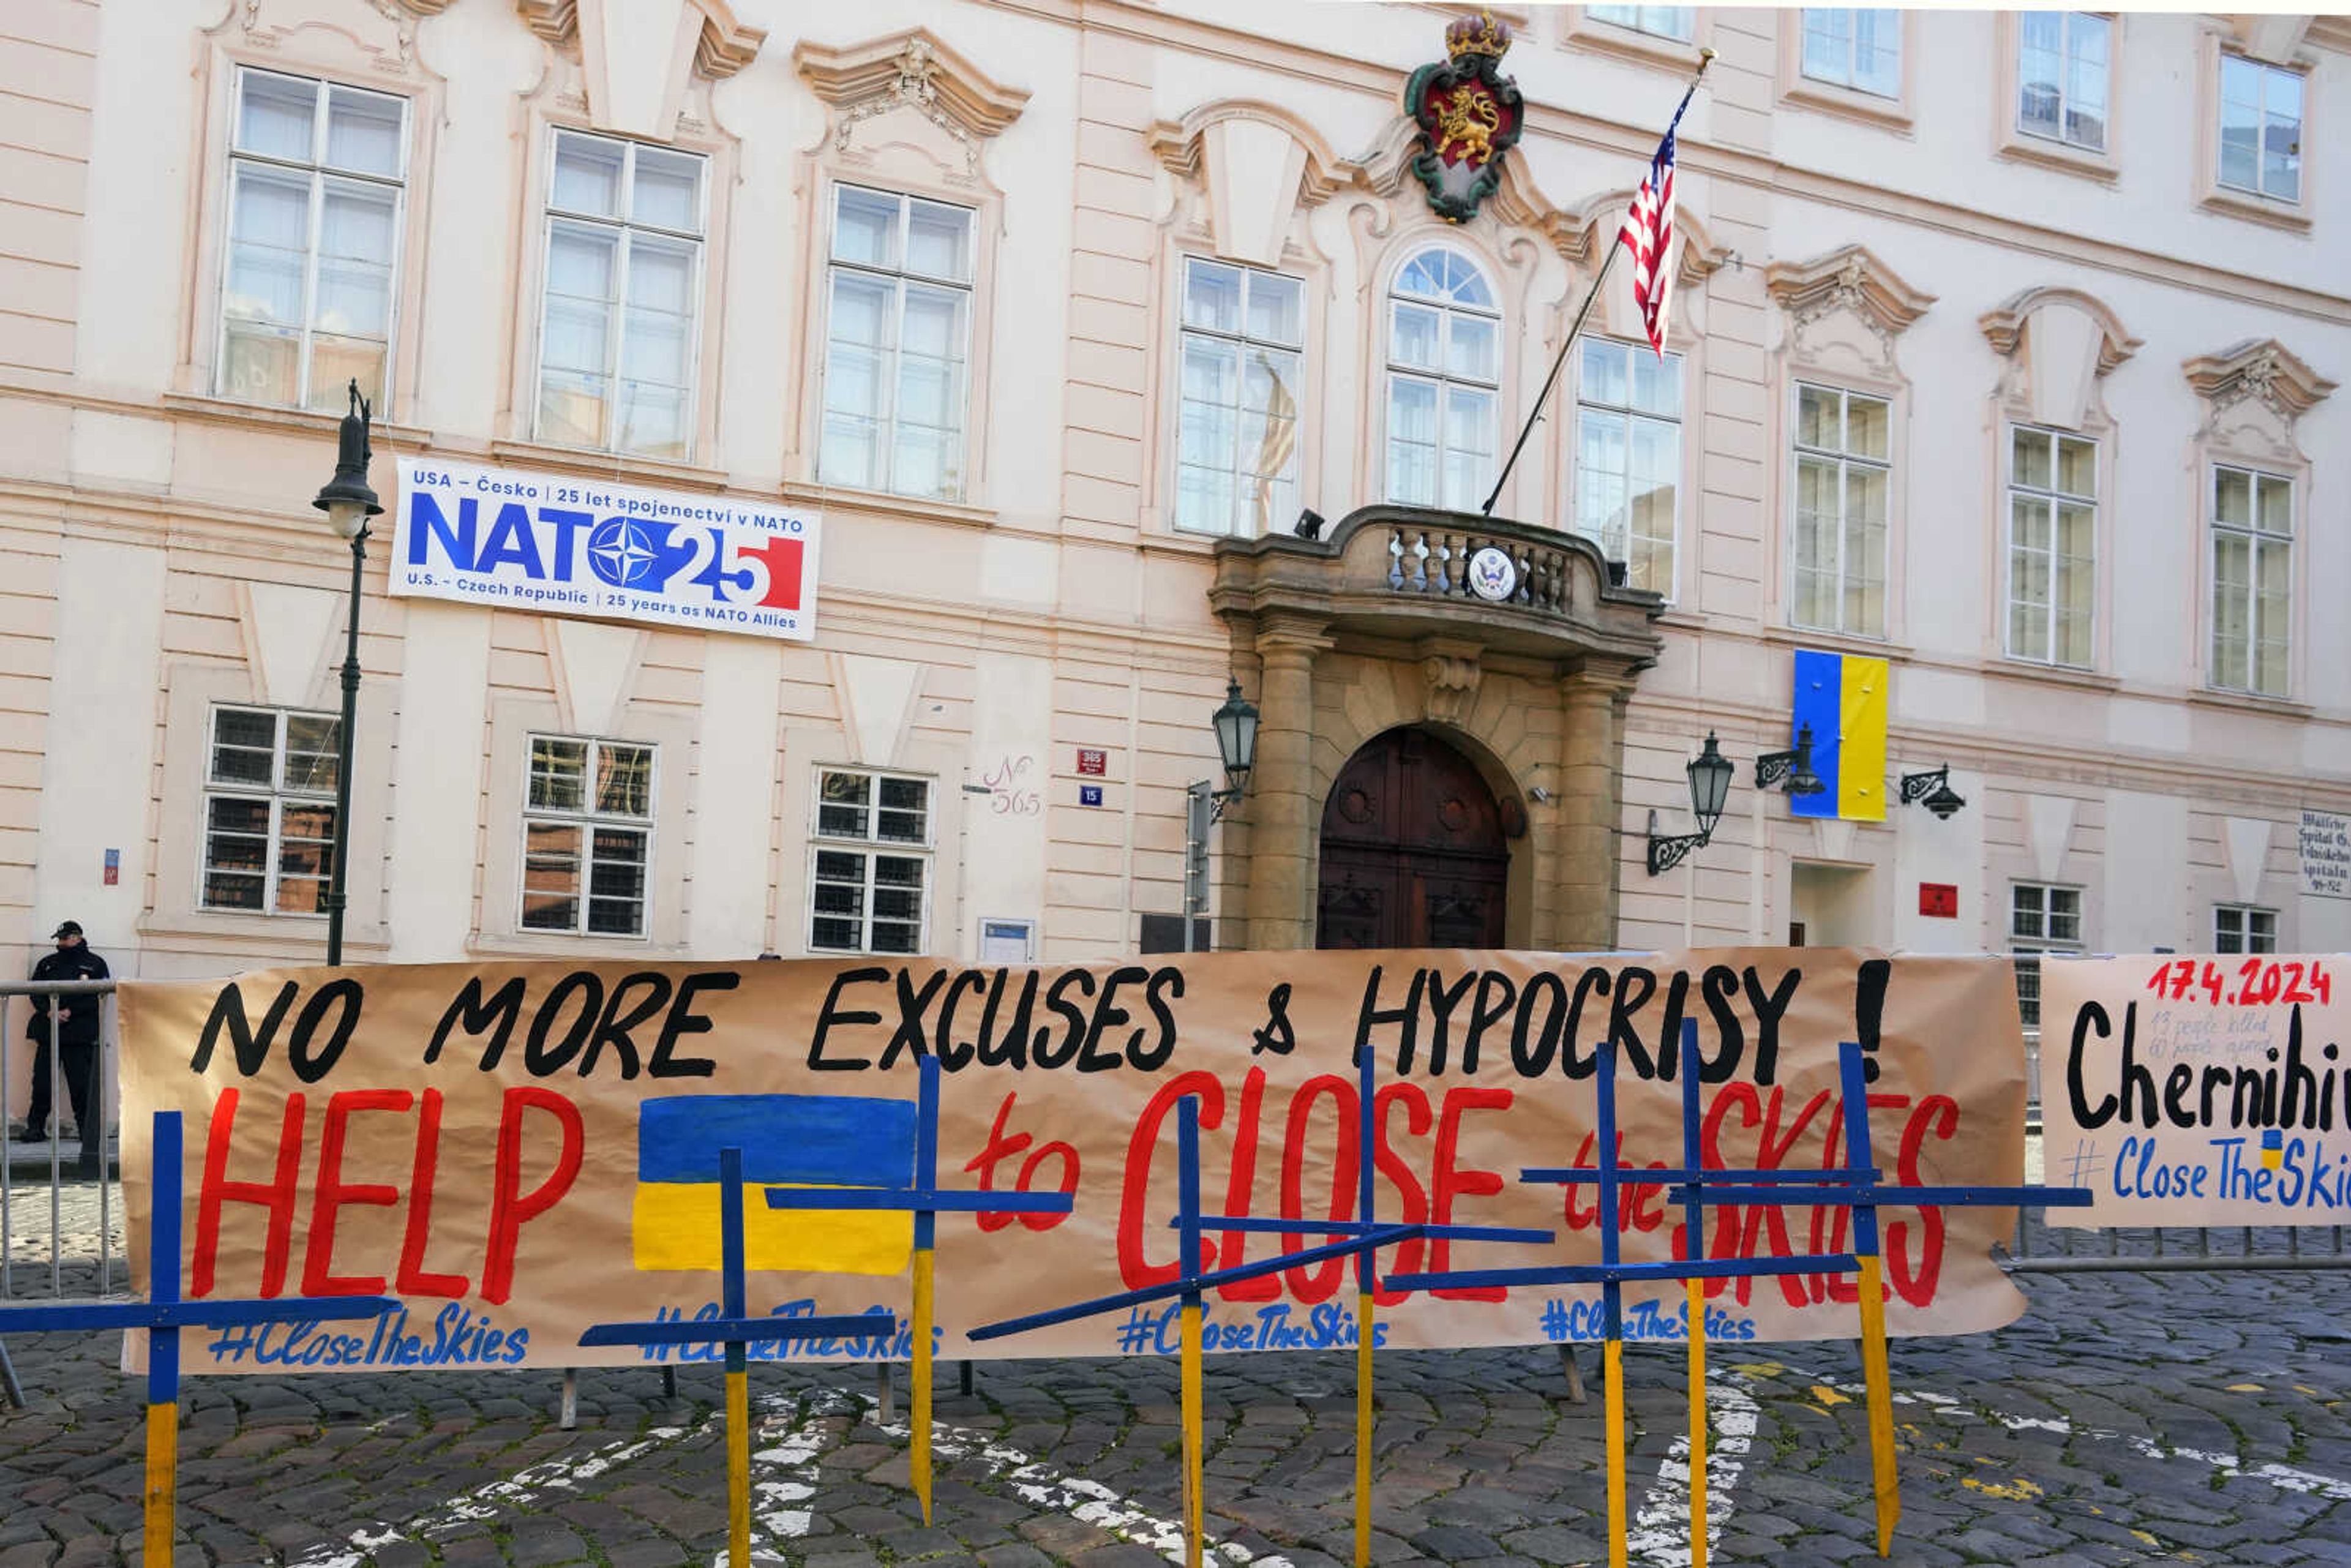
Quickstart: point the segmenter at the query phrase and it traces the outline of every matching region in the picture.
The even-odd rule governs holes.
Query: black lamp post
[[[1809,723],[1800,726],[1794,748],[1759,755],[1754,764],[1754,782],[1759,790],[1781,784],[1789,796],[1810,796],[1825,792],[1825,785],[1813,771],[1812,761],[1813,737]]]
[[[1183,944],[1185,953],[1194,951],[1196,918],[1207,909],[1209,825],[1222,817],[1227,805],[1242,795],[1254,763],[1259,727],[1259,709],[1245,699],[1237,680],[1228,680],[1228,698],[1213,714],[1212,720],[1228,783],[1226,789],[1217,790],[1211,779],[1196,780],[1187,787]]]
[[[342,703],[340,727],[336,816],[329,883],[324,902],[328,917],[328,965],[340,965],[346,894],[356,695],[360,682],[358,636],[362,576],[370,519],[384,510],[366,480],[371,454],[369,439],[370,404],[359,394],[355,379],[350,384],[350,411],[340,423],[337,472],[314,499],[314,506],[326,513],[337,534],[350,544],[351,571],[346,658],[340,672]]]
[[[1656,831],[1656,814],[1654,809],[1650,811],[1647,849],[1647,872],[1654,876],[1677,864],[1689,853],[1708,843],[1722,813],[1734,766],[1719,752],[1716,737],[1710,730],[1700,755],[1687,765],[1692,809],[1699,831],[1686,835],[1660,836]]]
[[[1903,775],[1900,780],[1900,800],[1903,804],[1921,804],[1939,820],[1948,820],[1966,804],[1964,799],[1950,789],[1948,779],[1948,764],[1928,771]]]

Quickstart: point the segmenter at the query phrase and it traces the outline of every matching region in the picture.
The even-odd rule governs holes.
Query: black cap
[[[78,922],[71,920],[62,922],[53,934],[53,940],[68,936],[81,936],[84,931]]]

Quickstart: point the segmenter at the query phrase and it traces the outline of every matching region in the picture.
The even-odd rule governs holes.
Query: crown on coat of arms
[[[1498,58],[1508,51],[1512,40],[1512,31],[1508,23],[1493,16],[1489,12],[1482,10],[1473,16],[1463,15],[1448,26],[1446,36],[1448,57],[1456,61],[1467,54]]]

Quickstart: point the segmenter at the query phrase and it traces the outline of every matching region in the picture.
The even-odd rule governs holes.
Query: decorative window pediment
[[[803,42],[793,50],[795,68],[831,112],[830,136],[839,152],[851,152],[863,126],[903,112],[924,122],[951,144],[952,158],[963,178],[978,179],[982,144],[1018,120],[1029,96],[1028,90],[998,84],[925,28],[916,27],[841,48]]]
[[[2274,339],[2248,340],[2220,352],[2186,361],[2182,369],[2194,390],[2218,411],[2251,400],[2258,401],[2287,426],[2336,389],[2337,383],[2320,375]]]
[[[2229,19],[2229,35],[2247,55],[2273,65],[2285,66],[2296,63],[2301,47],[2316,17],[2310,15],[2251,13],[2232,15]]]
[[[272,4],[266,12],[258,0],[247,0],[207,31],[215,38],[228,38],[233,23],[244,44],[258,49],[284,52],[288,70],[329,62],[349,68],[401,78],[416,77],[415,37],[418,21],[439,15],[452,0],[385,0],[369,8],[374,16],[361,16],[350,8],[313,0]]]
[[[1922,315],[1937,298],[1911,287],[1865,247],[1855,244],[1804,263],[1774,263],[1766,270],[1767,290],[1799,322],[1814,319],[1840,309],[1849,309],[1863,317],[1875,330],[1889,336],[1899,334]]]
[[[1200,198],[1198,214],[1219,255],[1266,267],[1279,267],[1284,240],[1296,211],[1319,205],[1355,175],[1354,166],[1342,162],[1320,135],[1294,113],[1271,104],[1248,100],[1223,100],[1196,108],[1179,121],[1158,121],[1144,133],[1148,146],[1165,168],[1178,180],[1196,187]]]
[[[1937,298],[1910,286],[1865,247],[1854,244],[1802,263],[1774,263],[1766,269],[1766,289],[1788,314],[1793,344],[1804,356],[1817,360],[1823,350],[1840,340],[1887,375],[1896,372],[1895,341]]]
[[[2129,335],[2110,308],[2089,295],[2071,288],[2044,287],[2024,290],[1979,319],[1979,325],[1994,351],[2009,362],[2001,389],[2004,398],[2017,405],[2016,413],[2031,423],[2074,430],[2085,429],[2098,396],[2096,382],[2131,357],[2142,341]]]
[[[596,129],[668,141],[674,137],[687,93],[696,77],[705,83],[732,76],[752,61],[766,37],[765,30],[738,22],[725,0],[516,0],[517,10],[532,32],[559,50],[577,50],[581,71],[580,87],[591,123]]]

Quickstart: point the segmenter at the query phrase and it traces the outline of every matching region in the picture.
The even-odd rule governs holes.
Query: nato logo
[[[644,525],[622,516],[606,518],[590,536],[586,553],[591,569],[603,582],[617,588],[644,588],[659,591],[666,574],[658,570],[662,555]]]

